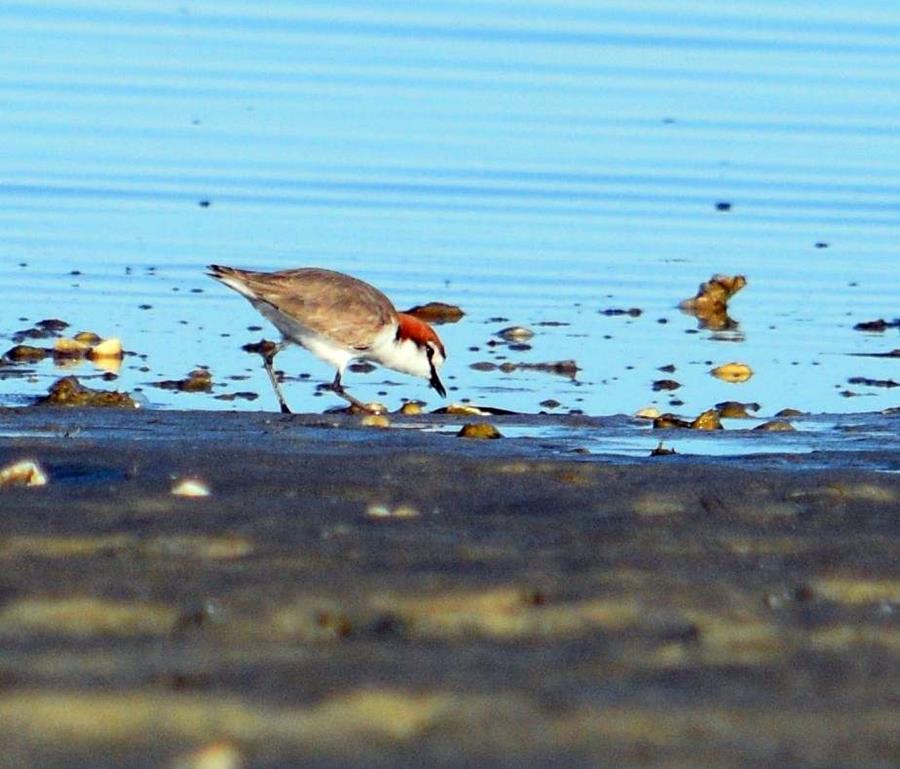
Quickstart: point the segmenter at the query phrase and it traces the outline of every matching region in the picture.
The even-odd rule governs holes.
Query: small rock
[[[800,410],[792,408],[785,408],[779,411],[774,415],[777,417],[790,418],[794,417],[803,416],[807,413]]]
[[[60,332],[69,327],[68,323],[59,319],[43,319],[36,324],[36,327],[55,333]]]
[[[653,429],[666,429],[670,428],[689,429],[692,423],[670,413],[663,413],[653,419]]]
[[[710,373],[721,380],[731,383],[742,383],[747,381],[753,376],[753,371],[747,364],[735,362],[731,362],[712,369]]]
[[[86,356],[91,360],[110,358],[122,358],[124,353],[121,341],[117,338],[108,338],[91,347]]]
[[[726,401],[715,404],[715,407],[718,412],[720,417],[737,419],[744,418],[751,418],[749,411],[758,411],[761,405],[757,403],[745,403],[733,401]]]
[[[178,757],[172,764],[172,769],[242,769],[244,762],[243,756],[237,748],[228,742],[215,742]]]
[[[419,415],[423,413],[423,403],[416,401],[408,401],[401,406],[400,413],[406,415]]]
[[[502,436],[498,429],[493,425],[489,423],[466,423],[457,434],[457,437],[476,439],[500,439]]]
[[[414,518],[419,516],[419,512],[414,506],[406,504],[401,504],[392,508],[385,504],[379,503],[373,503],[366,508],[366,516],[372,518]]]
[[[360,419],[360,425],[364,427],[380,428],[383,429],[390,427],[390,420],[385,414],[379,413],[368,413]]]
[[[643,312],[643,310],[639,308],[634,307],[626,309],[618,308],[608,308],[600,311],[599,313],[609,317],[620,316],[628,316],[634,318],[641,316]]]
[[[452,415],[484,415],[488,413],[475,406],[468,404],[452,403],[440,411]]]
[[[50,352],[49,350],[29,345],[19,344],[6,351],[3,357],[10,362],[36,362],[45,358]]]
[[[634,417],[641,419],[654,420],[661,416],[661,413],[657,407],[645,407],[635,412]]]
[[[101,337],[94,332],[82,331],[73,336],[74,341],[86,346],[91,346],[99,344],[101,341]]]
[[[772,420],[758,425],[753,428],[754,431],[769,431],[773,432],[788,431],[794,431],[795,429],[790,423],[784,420]]]
[[[882,332],[890,328],[900,328],[900,318],[891,321],[887,321],[883,319],[879,319],[872,321],[858,323],[854,326],[854,330],[869,332]]]
[[[151,384],[154,386],[162,389],[185,392],[211,392],[212,388],[212,375],[208,370],[198,368],[191,372],[185,379],[179,380],[165,380]]]
[[[421,320],[437,324],[458,322],[464,316],[464,312],[457,306],[441,302],[430,302],[423,305],[417,305],[405,311],[405,314],[411,315]]]
[[[512,326],[503,329],[497,332],[497,335],[507,341],[514,341],[519,342],[529,340],[534,336],[534,332],[532,330],[522,326]]]
[[[184,497],[205,497],[210,496],[211,492],[207,484],[198,479],[188,478],[180,481],[173,486],[171,490],[172,495]]]
[[[670,391],[675,390],[681,387],[681,383],[671,379],[664,379],[660,380],[657,380],[652,383],[652,387],[653,391]]]
[[[29,487],[46,485],[48,481],[47,476],[39,465],[31,460],[24,460],[6,466],[0,470],[0,488],[16,486],[24,486]]]
[[[76,339],[60,338],[54,342],[53,352],[54,358],[67,358],[71,359],[83,357],[89,349],[89,345]]]
[[[717,409],[710,409],[703,412],[694,420],[690,424],[690,429],[701,430],[720,430],[723,429]]]
[[[139,404],[128,394],[115,391],[96,390],[83,386],[75,376],[67,376],[58,380],[50,387],[47,395],[37,401],[39,405],[78,407],[88,406],[98,407],[138,408]]]

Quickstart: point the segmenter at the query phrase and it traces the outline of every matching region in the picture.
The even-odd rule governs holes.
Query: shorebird
[[[367,406],[346,392],[341,381],[345,367],[353,360],[371,361],[400,372],[428,379],[431,386],[444,398],[447,392],[437,373],[446,358],[444,346],[431,326],[411,315],[397,311],[389,299],[380,291],[366,282],[345,274],[320,268],[303,268],[272,272],[259,272],[210,264],[208,274],[242,295],[281,332],[282,341],[263,355],[265,369],[274,388],[282,414],[290,412],[272,367],[274,356],[288,345],[298,344],[337,369],[329,389],[358,408],[370,410]]]

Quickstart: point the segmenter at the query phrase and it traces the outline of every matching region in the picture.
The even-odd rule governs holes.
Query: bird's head
[[[442,342],[432,327],[427,323],[409,314],[399,312],[396,344],[403,352],[403,367],[399,366],[394,367],[417,376],[427,378],[431,387],[435,389],[442,397],[446,397],[446,390],[437,373],[446,358],[446,351]]]

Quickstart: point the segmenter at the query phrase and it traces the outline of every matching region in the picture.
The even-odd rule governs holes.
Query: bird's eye
[[[435,351],[435,347],[430,343],[426,343],[426,353],[429,361],[433,358]]]

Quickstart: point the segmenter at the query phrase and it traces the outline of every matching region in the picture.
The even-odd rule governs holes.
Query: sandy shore
[[[352,419],[251,414],[6,411],[0,412],[0,465],[34,459],[48,475],[44,487],[0,489],[0,765],[14,767],[394,767],[407,766],[894,767],[898,749],[900,550],[898,543],[900,476],[847,462],[812,470],[790,457],[721,461],[672,457],[620,460],[542,453],[542,442],[464,441],[442,431],[360,429]],[[197,479],[209,496],[178,496],[171,492],[184,479]]]

